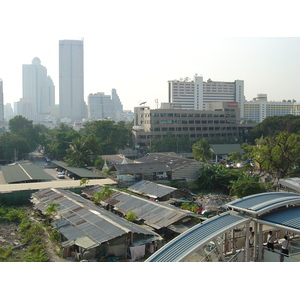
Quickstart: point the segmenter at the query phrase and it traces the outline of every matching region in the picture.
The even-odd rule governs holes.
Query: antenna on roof
[[[147,102],[146,101],[141,103],[138,105],[143,105]]]

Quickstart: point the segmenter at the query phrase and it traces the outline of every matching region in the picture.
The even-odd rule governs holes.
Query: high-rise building
[[[116,89],[112,89],[112,94],[110,95],[106,95],[102,92],[99,92],[94,94],[90,94],[88,97],[88,117],[91,119],[105,119],[109,118],[118,121],[123,111],[123,107],[116,91]]]
[[[123,110],[123,106],[117,93],[116,89],[113,88],[111,92],[111,98],[114,104],[115,109],[115,113],[117,117],[119,115],[122,114]]]
[[[86,115],[86,107],[84,99],[84,53],[83,40],[60,40],[59,43],[59,100],[60,118],[63,119],[73,121],[81,121]]]
[[[4,104],[3,89],[3,82],[1,78],[0,81],[0,123],[4,122]]]
[[[206,109],[206,104],[213,102],[237,102],[240,110],[241,117],[243,117],[244,105],[245,98],[244,93],[244,80],[236,80],[233,82],[227,82],[213,81],[210,79],[205,82],[203,81],[203,77],[195,75],[194,80],[190,80],[189,78],[168,81],[169,85],[169,103],[173,104],[177,107],[183,109],[187,109],[202,110]]]
[[[105,119],[110,118],[114,119],[115,115],[114,104],[112,100],[110,95],[106,95],[102,92],[99,92],[94,94],[90,94],[88,97],[88,116],[89,118],[95,120],[100,119]]]
[[[51,77],[47,75],[47,69],[41,65],[41,61],[37,56],[32,60],[32,64],[23,64],[22,69],[23,95],[23,99],[31,100],[32,109],[32,117],[34,121],[39,121],[43,119],[43,115],[48,108],[55,105],[55,88]]]

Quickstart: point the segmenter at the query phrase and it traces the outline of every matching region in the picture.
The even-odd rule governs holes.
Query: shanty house
[[[134,212],[140,222],[153,228],[157,233],[161,234],[166,229],[172,231],[172,234],[177,233],[176,229],[176,225],[180,225],[191,226],[192,220],[191,213],[169,204],[159,202],[147,199],[124,192],[112,189],[113,192],[111,196],[103,199],[101,199],[101,204],[109,209],[114,211],[122,216],[126,216],[130,212]],[[91,197],[95,192],[101,191],[102,187],[98,185],[84,190],[83,191],[87,197]]]
[[[34,208],[44,216],[49,204],[54,203],[59,205],[56,216],[51,225],[60,232],[63,238],[62,246],[63,248],[62,256],[67,257],[72,256],[77,258],[78,260],[96,258],[102,256],[109,256],[126,257],[129,250],[134,254],[136,249],[145,250],[145,246],[153,241],[161,239],[159,235],[146,228],[130,222],[120,217],[97,206],[89,200],[69,191],[60,189],[44,189],[32,194],[31,202],[34,204]]]
[[[146,197],[152,200],[166,201],[172,198],[188,198],[190,197],[190,193],[186,190],[179,189],[172,187],[145,180],[142,180],[128,187],[128,190],[136,194],[138,194]]]

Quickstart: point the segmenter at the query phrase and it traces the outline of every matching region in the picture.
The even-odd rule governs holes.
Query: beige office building
[[[196,141],[202,138],[219,138],[225,140],[229,138],[238,139],[242,130],[251,128],[247,125],[241,125],[239,112],[238,103],[234,102],[217,102],[209,104],[209,110],[176,109],[175,106],[168,103],[162,103],[161,108],[159,109],[151,109],[146,106],[134,107],[134,124],[133,131],[136,144],[146,144],[149,139],[157,137],[158,138],[165,136],[168,134],[172,134],[176,137],[182,137],[184,134],[189,136],[190,141]]]

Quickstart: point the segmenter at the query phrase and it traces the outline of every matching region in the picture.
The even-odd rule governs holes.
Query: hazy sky
[[[147,101],[146,105],[156,108],[155,99],[160,103],[168,101],[168,80],[188,77],[192,79],[195,73],[203,76],[204,82],[209,78],[216,81],[233,81],[237,79],[244,80],[245,94],[246,100],[250,100],[260,93],[267,93],[270,100],[295,99],[300,102],[300,44],[298,19],[296,1],[289,1],[289,7],[280,7],[278,1],[253,1],[246,3],[239,1],[171,1],[167,0],[137,1],[128,0],[90,1],[36,1],[2,1],[0,24],[1,32],[0,63],[0,76],[4,85],[4,103],[19,101],[22,96],[22,64],[31,64],[33,57],[39,57],[54,82],[56,90],[56,103],[58,103],[59,82],[58,77],[58,44],[60,39],[84,39],[85,101],[90,93],[103,92],[110,95],[112,87],[116,89],[124,108],[131,110],[141,102]]]

